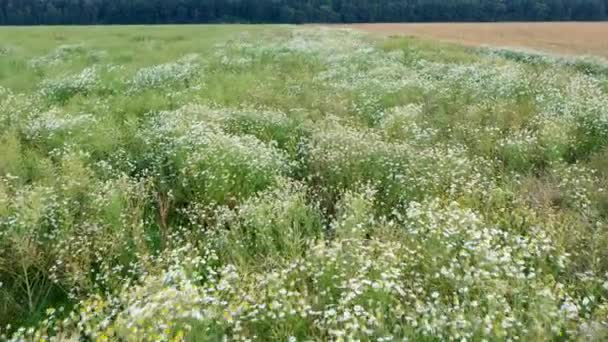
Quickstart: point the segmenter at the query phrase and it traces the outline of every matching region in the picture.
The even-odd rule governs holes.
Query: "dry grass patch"
[[[608,22],[570,22],[550,23],[464,23],[394,24],[359,24],[347,25],[346,27],[367,31],[375,34],[388,35],[405,35],[452,42],[472,46],[484,46],[482,45],[528,48],[562,54],[593,55],[608,57]]]

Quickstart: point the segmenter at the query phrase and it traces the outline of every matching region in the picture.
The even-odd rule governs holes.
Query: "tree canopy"
[[[322,22],[328,23],[387,22],[479,21],[497,21],[602,20],[608,18],[608,0],[388,0],[0,0],[0,25],[85,24],[149,24],[233,22],[250,23],[289,23]]]

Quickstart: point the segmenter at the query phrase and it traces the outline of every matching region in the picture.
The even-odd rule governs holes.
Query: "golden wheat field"
[[[355,24],[345,26],[381,35],[405,35],[458,43],[471,46],[486,45],[508,47],[527,48],[561,54],[584,54],[601,56],[608,59],[608,22],[572,22],[550,23],[546,22],[532,23],[467,23],[391,24]]]

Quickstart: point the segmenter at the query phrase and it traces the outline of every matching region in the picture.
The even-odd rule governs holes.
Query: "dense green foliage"
[[[0,25],[79,24],[145,24],[230,22],[267,23],[339,22],[416,22],[439,21],[506,21],[589,20],[605,20],[608,16],[608,0],[403,0],[235,0],[229,1],[207,0],[0,0]]]
[[[220,26],[10,28],[0,46],[0,340],[199,341],[238,340],[326,341],[331,340],[451,340],[600,341],[608,339],[608,65],[590,58],[570,59],[505,50],[477,49],[402,38],[376,40],[349,30],[232,25]]]

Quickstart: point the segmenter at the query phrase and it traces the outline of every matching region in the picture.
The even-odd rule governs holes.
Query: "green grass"
[[[81,70],[85,67],[99,63],[120,65],[126,68],[125,73],[129,74],[141,67],[154,65],[175,60],[189,53],[196,53],[204,57],[214,55],[214,45],[233,38],[241,33],[255,34],[269,30],[269,27],[240,25],[197,25],[195,26],[109,26],[73,27],[54,26],[50,27],[0,28],[3,38],[2,44],[12,50],[10,54],[3,56],[0,66],[0,85],[19,91],[28,91],[43,79],[48,77]],[[52,67],[27,68],[27,59],[48,56],[61,46],[74,46],[76,51],[69,54],[67,63],[61,61]]]
[[[608,147],[608,82],[603,65],[585,59],[573,60],[501,50],[480,50],[410,38],[373,38],[353,31],[285,26],[213,25],[207,26],[56,27],[0,28],[0,253],[0,339],[61,340],[82,338],[96,340],[374,340],[602,340],[608,338],[608,214],[608,173],[605,166]]]

